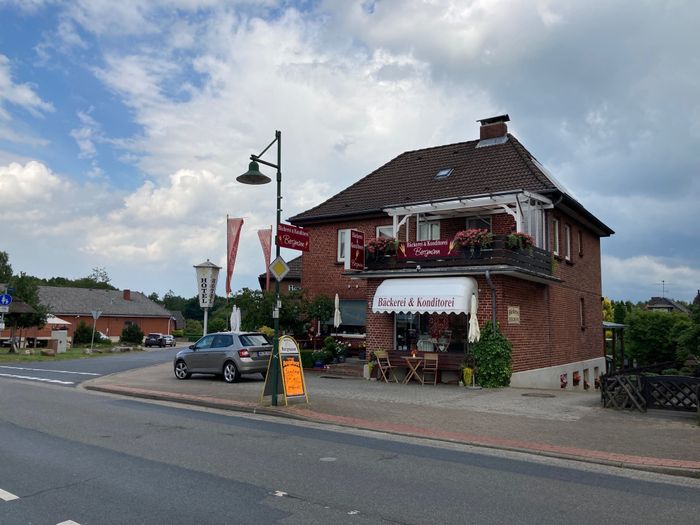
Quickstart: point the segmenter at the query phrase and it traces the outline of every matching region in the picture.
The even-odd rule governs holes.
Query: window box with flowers
[[[528,250],[531,255],[532,255],[534,243],[534,240],[532,236],[526,233],[520,232],[514,232],[507,235],[506,240],[506,246],[511,249],[516,250]]]
[[[369,260],[377,260],[387,255],[394,255],[398,246],[398,242],[395,238],[385,237],[377,237],[369,240],[366,245],[366,253]]]
[[[493,241],[493,235],[488,229],[468,229],[457,232],[452,242],[455,248],[462,250],[467,256],[479,256],[482,249],[490,247]]]

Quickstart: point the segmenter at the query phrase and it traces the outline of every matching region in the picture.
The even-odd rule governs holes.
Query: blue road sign
[[[12,301],[12,297],[8,294],[1,294],[0,297],[0,305],[5,306],[9,306],[9,305]]]

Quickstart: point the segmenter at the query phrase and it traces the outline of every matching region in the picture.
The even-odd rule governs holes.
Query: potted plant
[[[369,240],[366,246],[366,251],[369,257],[369,258],[377,260],[385,255],[391,255],[395,254],[398,244],[396,239],[388,237],[377,237]]]
[[[327,355],[325,350],[321,349],[322,350],[314,350],[312,354],[312,358],[314,362],[314,368],[321,368],[325,367]]]
[[[532,236],[526,233],[520,232],[514,232],[509,234],[506,238],[506,246],[511,249],[518,249],[522,250],[527,249],[532,255],[532,248],[534,245],[534,240]]]
[[[457,232],[452,242],[453,248],[461,249],[464,253],[472,256],[479,255],[482,248],[486,248],[492,245],[493,239],[492,233],[486,229],[477,229],[473,228]]]

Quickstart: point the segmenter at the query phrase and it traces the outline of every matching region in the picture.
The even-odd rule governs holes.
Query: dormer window
[[[452,168],[443,168],[445,169],[440,169],[437,173],[435,177],[435,180],[443,180],[447,178],[453,173],[454,169]]]

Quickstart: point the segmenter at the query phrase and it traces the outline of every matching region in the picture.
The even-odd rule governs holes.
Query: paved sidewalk
[[[700,477],[700,427],[694,414],[651,411],[645,414],[600,408],[600,393],[519,389],[473,390],[452,385],[389,384],[361,379],[333,377],[329,374],[307,373],[306,378],[310,401],[309,405],[296,401],[288,406],[271,407],[267,397],[265,405],[259,403],[263,382],[254,375],[234,385],[206,376],[195,376],[189,380],[177,381],[172,372],[172,365],[168,363],[95,379],[83,384],[88,389],[119,394],[234,410],[278,415],[394,433],[469,444],[696,477]]]

